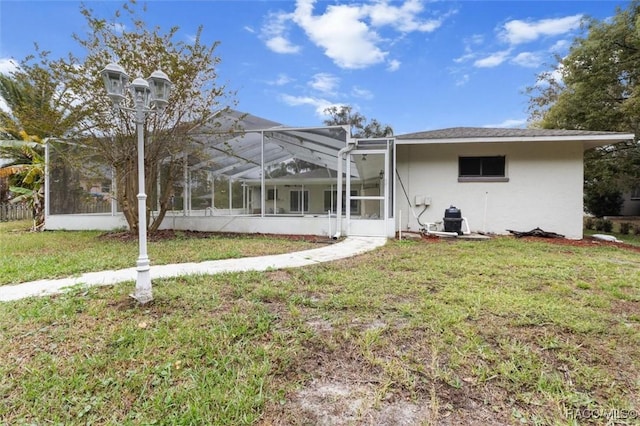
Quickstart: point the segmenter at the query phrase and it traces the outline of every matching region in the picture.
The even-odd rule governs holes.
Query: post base
[[[135,293],[130,295],[130,296],[138,301],[142,305],[150,302],[153,300],[152,287],[149,262],[148,258],[143,258],[138,260],[137,269],[137,277],[135,289]]]
[[[150,294],[129,294],[129,296],[137,301],[140,305],[144,305],[152,301],[153,301],[153,296]]]

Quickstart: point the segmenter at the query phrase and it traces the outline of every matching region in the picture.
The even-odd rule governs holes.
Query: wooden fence
[[[0,222],[5,222],[18,220],[33,219],[32,210],[27,206],[22,204],[0,203]]]

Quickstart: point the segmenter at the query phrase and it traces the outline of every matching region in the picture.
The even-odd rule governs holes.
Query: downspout
[[[341,237],[341,229],[342,207],[342,191],[343,161],[346,154],[355,149],[356,145],[356,141],[349,137],[347,140],[347,146],[341,149],[338,153],[337,181],[337,197],[336,226],[336,233],[333,237],[334,240]]]
[[[49,167],[50,161],[49,157],[50,153],[49,141],[47,137],[44,142],[45,153],[44,176],[45,174],[44,181],[44,225],[46,230],[46,224],[50,214],[50,175],[49,177],[50,168]]]
[[[189,184],[188,179],[188,168],[187,157],[185,156],[183,167],[183,185],[184,183],[183,192],[183,217],[187,217],[187,209],[188,187]]]
[[[266,191],[266,179],[265,175],[266,171],[265,162],[264,132],[265,131],[261,131],[261,171],[260,175],[261,181],[260,186],[261,184],[260,191],[261,196],[260,205],[260,214],[261,218],[265,218],[266,208],[266,201],[267,196]]]

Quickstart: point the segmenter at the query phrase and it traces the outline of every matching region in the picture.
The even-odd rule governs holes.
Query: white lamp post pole
[[[166,107],[171,87],[171,83],[165,73],[156,70],[147,80],[138,77],[130,84],[129,88],[133,97],[134,108],[128,108],[121,105],[126,98],[126,93],[129,77],[119,65],[110,64],[101,72],[108,95],[116,108],[135,113],[135,121],[137,134],[138,208],[138,222],[139,256],[136,264],[137,275],[135,292],[132,296],[141,304],[145,304],[153,300],[152,287],[150,272],[150,263],[147,251],[147,235],[146,204],[147,196],[145,192],[144,137],[144,124],[147,113],[162,111]]]
[[[137,134],[138,190],[137,198],[138,200],[138,227],[139,249],[139,256],[137,260],[137,277],[134,297],[139,303],[144,304],[153,300],[151,279],[150,274],[150,263],[147,251],[147,238],[146,203],[147,196],[145,190],[144,143],[144,129],[145,109],[143,95],[137,95],[135,101],[135,119]]]

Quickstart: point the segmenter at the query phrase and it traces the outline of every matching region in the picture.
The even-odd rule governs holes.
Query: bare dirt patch
[[[376,384],[361,382],[348,382],[337,380],[328,381],[324,380],[313,380],[301,390],[292,395],[291,403],[299,408],[302,415],[316,425],[350,425],[354,424],[371,425],[407,426],[419,424],[430,416],[430,405],[424,401],[410,401],[390,398],[381,400]]]

